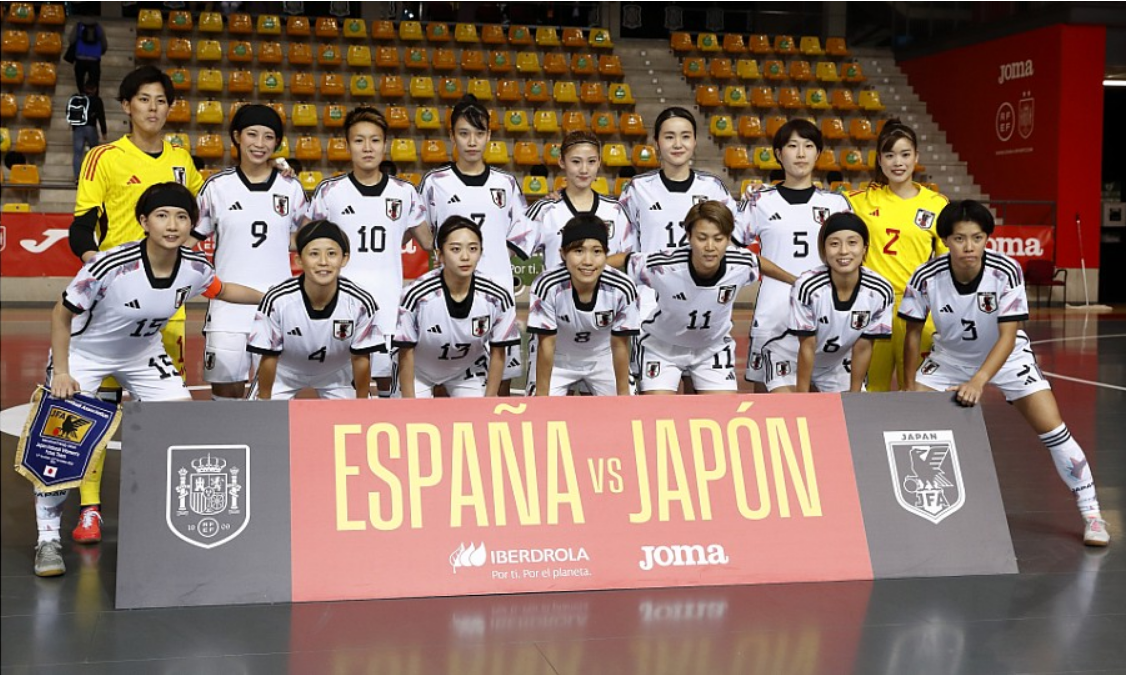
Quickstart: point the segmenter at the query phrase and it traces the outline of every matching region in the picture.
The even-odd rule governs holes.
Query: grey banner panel
[[[843,402],[864,520],[875,578],[1017,573],[1017,567],[981,407],[963,408],[954,403],[949,393],[844,394]]]
[[[118,608],[285,602],[291,600],[289,436],[287,401],[230,404],[215,402],[126,404],[123,421],[120,534],[116,602]]]

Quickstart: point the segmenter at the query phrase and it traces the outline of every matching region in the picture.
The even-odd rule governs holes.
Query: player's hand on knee
[[[951,387],[946,391],[951,391],[955,392],[954,397],[956,402],[962,406],[971,407],[975,406],[980,401],[984,387],[972,380],[956,387]]]
[[[80,391],[80,387],[77,381],[68,374],[55,372],[52,377],[51,388],[51,395],[58,398],[68,399]]]

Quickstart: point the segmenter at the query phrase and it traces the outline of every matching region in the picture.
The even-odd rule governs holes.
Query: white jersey
[[[380,182],[372,186],[360,184],[351,173],[324,180],[318,185],[309,204],[307,215],[310,220],[326,219],[338,224],[348,237],[350,246],[349,262],[343,270],[348,279],[372,295],[379,307],[385,309],[378,316],[380,330],[386,337],[394,334],[397,318],[396,308],[403,288],[402,243],[407,231],[424,223],[424,213],[417,193],[411,183],[384,173]]]
[[[633,250],[634,238],[631,233],[632,228],[623,208],[617,200],[594,193],[595,198],[590,211],[580,212],[564,192],[559,200],[542,199],[529,207],[526,213],[526,230],[510,239],[510,244],[517,254],[526,259],[542,249],[545,271],[561,265],[563,261],[559,253],[562,246],[562,230],[571,219],[583,213],[596,216],[605,222],[608,232],[607,254],[625,253]]]
[[[629,275],[640,285],[648,286],[655,291],[658,308],[654,314],[643,322],[642,330],[668,344],[681,347],[701,349],[715,348],[731,332],[733,304],[740,289],[754,282],[759,276],[759,260],[752,252],[728,248],[716,274],[711,279],[700,279],[690,264],[691,249],[687,247],[677,249],[653,253],[631,255],[628,264]]]
[[[908,281],[898,315],[907,321],[920,322],[925,320],[929,311],[935,324],[934,353],[941,354],[945,360],[972,367],[980,367],[999,338],[998,323],[1027,320],[1029,311],[1021,269],[1015,261],[1005,255],[984,250],[982,270],[977,279],[965,285],[958,283],[952,276],[949,253],[920,266]]]
[[[511,292],[484,276],[475,273],[467,296],[460,302],[451,299],[440,268],[426,273],[404,291],[399,310],[399,322],[394,344],[400,347],[413,347],[416,376],[432,384],[439,384],[464,377],[474,378],[487,373],[490,345],[507,347],[521,344],[516,320],[515,303]]]
[[[221,290],[222,285],[204,254],[181,247],[175,268],[169,278],[154,278],[144,239],[100,252],[86,262],[63,292],[62,302],[67,309],[80,316],[81,325],[73,326],[70,349],[95,360],[122,362],[142,355],[163,351],[160,331],[187,300],[201,294],[214,298]]]
[[[519,183],[511,174],[487,166],[482,174],[471,176],[461,173],[454,164],[430,171],[423,179],[419,189],[426,217],[436,237],[438,229],[447,218],[454,215],[466,217],[481,226],[483,236],[482,254],[477,271],[512,294],[514,282],[508,247],[509,240],[525,237],[524,214],[527,208]]]
[[[251,183],[237,166],[212,175],[203,185],[198,197],[200,216],[192,234],[199,240],[214,236],[214,265],[221,278],[265,292],[274,285],[292,276],[289,253],[292,234],[297,228],[306,210],[306,197],[299,180],[282,177],[275,169],[264,183]],[[218,331],[248,333],[254,320],[255,306],[211,300],[204,326],[204,332]]]
[[[760,242],[760,254],[781,268],[796,276],[821,265],[817,242],[821,226],[832,213],[851,210],[847,199],[842,195],[814,188],[794,190],[779,186],[770,186],[756,192],[748,190],[739,208],[737,219],[752,238]],[[752,328],[755,340],[759,345],[786,332],[790,311],[791,286],[776,279],[764,278],[761,283],[755,305]]]
[[[687,235],[683,226],[684,217],[694,204],[705,201],[719,201],[725,205],[735,214],[739,208],[722,179],[712,174],[693,170],[686,181],[673,181],[667,178],[662,171],[658,170],[638,175],[631,180],[620,197],[620,203],[632,225],[633,245],[629,250],[635,252],[650,253],[687,245]],[[737,245],[748,244],[746,233],[737,226],[732,238]]]
[[[332,380],[341,369],[351,366],[351,354],[368,354],[386,349],[385,339],[378,326],[378,306],[371,295],[346,278],[339,278],[337,294],[323,310],[314,310],[304,290],[304,275],[286,280],[269,291],[260,303],[246,349],[254,354],[278,356],[277,372],[279,378],[289,382],[299,382],[313,388],[328,380]]]
[[[583,361],[596,360],[610,353],[610,336],[630,336],[639,334],[640,322],[636,286],[630,278],[618,270],[608,267],[603,270],[589,304],[580,302],[573,288],[569,271],[563,266],[541,274],[531,287],[527,329],[529,333],[551,335],[557,335],[555,350],[556,359],[564,361]]]
[[[851,297],[844,301],[838,300],[828,266],[822,265],[802,274],[791,289],[789,331],[796,336],[816,336],[816,368],[831,368],[844,364],[851,356],[852,348],[859,339],[887,339],[891,337],[891,323],[895,297],[891,284],[877,274],[865,268],[860,268],[860,279]]]

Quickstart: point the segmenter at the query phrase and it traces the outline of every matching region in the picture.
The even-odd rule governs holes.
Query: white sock
[[[230,397],[220,396],[213,393],[211,395],[211,399],[215,401],[239,401],[244,399],[237,397]]]
[[[387,399],[392,398],[393,394],[392,389],[377,389],[377,397],[381,399]]]
[[[47,541],[60,541],[61,516],[68,493],[67,489],[62,491],[43,493],[35,492],[35,508],[39,543]]]
[[[1049,450],[1060,477],[1075,496],[1079,510],[1084,516],[1098,514],[1099,508],[1092,475],[1083,450],[1073,438],[1065,423],[1047,433],[1040,435],[1040,439]]]

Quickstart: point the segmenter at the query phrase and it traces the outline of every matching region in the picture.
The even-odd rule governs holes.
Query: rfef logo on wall
[[[171,531],[179,538],[195,546],[210,549],[231,541],[245,530],[249,522],[250,448],[246,445],[188,445],[169,447],[167,456],[166,521]]]
[[[952,431],[948,430],[933,431],[902,431],[884,432],[884,436],[895,496],[898,502],[904,509],[933,523],[938,523],[961,508],[965,502],[965,490]]]

